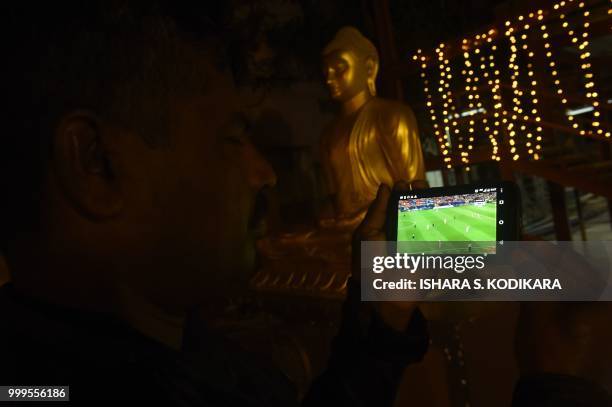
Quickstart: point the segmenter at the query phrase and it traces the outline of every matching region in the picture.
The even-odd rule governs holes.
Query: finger
[[[395,183],[393,189],[395,191],[401,191],[399,192],[409,191],[411,190],[411,186],[410,182],[404,180],[400,180]]]
[[[421,189],[425,189],[429,188],[428,182],[425,180],[413,180],[410,184],[410,190]]]
[[[361,237],[366,237],[378,233],[384,229],[387,213],[388,202],[391,194],[390,188],[386,184],[381,184],[379,188],[375,199],[370,206],[366,214],[364,219],[358,229],[357,235]]]

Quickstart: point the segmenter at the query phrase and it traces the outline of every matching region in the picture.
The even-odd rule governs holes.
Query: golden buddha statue
[[[324,212],[320,225],[325,226],[356,226],[374,198],[380,184],[384,183],[391,186],[401,180],[424,185],[424,163],[415,115],[409,107],[397,101],[387,100],[377,97],[375,82],[379,65],[378,53],[374,45],[354,27],[343,27],[322,52],[323,72],[332,98],[340,104],[340,113],[324,130],[320,145],[322,163],[330,198],[330,207]]]
[[[288,233],[261,241],[259,247],[265,264],[269,267],[295,269],[295,264],[316,261],[319,269],[331,268],[349,273],[351,234],[362,219],[368,207],[375,197],[381,182],[391,186],[401,179],[421,187],[425,186],[424,163],[415,116],[409,107],[397,101],[387,100],[377,97],[375,83],[379,62],[377,50],[373,44],[354,28],[344,26],[322,52],[323,72],[332,98],[340,104],[340,112],[323,131],[320,145],[321,159],[329,195],[326,206],[319,217],[318,228],[292,233]]]

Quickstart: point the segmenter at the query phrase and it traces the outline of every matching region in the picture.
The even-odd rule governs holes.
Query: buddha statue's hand
[[[382,184],[379,188],[375,199],[370,206],[363,220],[353,234],[352,255],[352,278],[358,281],[360,281],[361,241],[386,241],[385,227],[388,203],[391,193],[390,187]],[[383,301],[379,302],[362,302],[363,307],[372,306],[386,324],[398,331],[404,331],[408,325],[412,317],[413,312],[416,307],[416,303],[407,301]],[[409,184],[402,182],[398,182],[394,187],[395,190],[408,191],[410,188]]]

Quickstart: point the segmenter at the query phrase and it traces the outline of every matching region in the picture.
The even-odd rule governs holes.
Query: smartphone
[[[428,253],[453,253],[457,254],[468,253],[495,253],[498,246],[503,245],[505,241],[515,241],[520,239],[520,200],[518,186],[511,182],[491,182],[397,192],[393,193],[389,202],[387,221],[387,240],[397,242],[397,252]]]

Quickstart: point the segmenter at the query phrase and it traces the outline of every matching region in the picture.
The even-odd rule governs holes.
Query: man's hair
[[[51,147],[51,134],[61,116],[74,109],[88,109],[101,118],[121,125],[143,136],[151,148],[167,143],[168,103],[171,96],[203,93],[207,86],[207,66],[221,67],[225,60],[219,27],[202,11],[178,11],[169,4],[152,1],[79,0],[81,1],[15,2],[3,7],[2,47],[3,57],[0,79],[2,94],[5,99],[0,140],[0,252],[20,229],[26,229],[37,221],[41,184]]]

